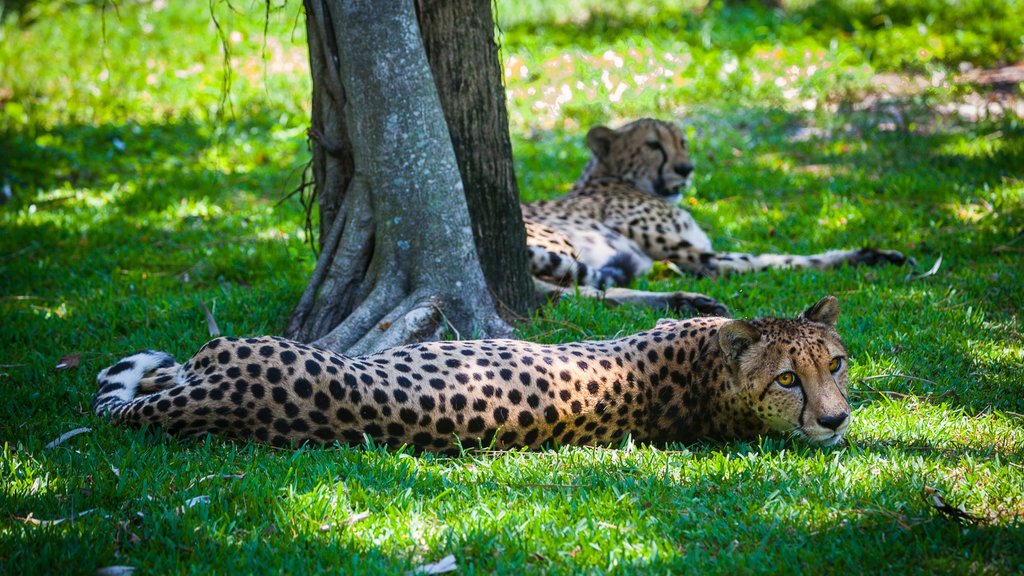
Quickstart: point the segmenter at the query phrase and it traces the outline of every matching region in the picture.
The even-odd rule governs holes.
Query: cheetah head
[[[680,129],[672,123],[651,119],[640,119],[615,130],[602,126],[594,127],[587,133],[586,142],[594,157],[592,163],[592,177],[618,177],[655,196],[670,202],[678,202],[681,189],[690,185],[694,167],[688,155],[686,138]]]
[[[848,381],[846,353],[835,327],[840,305],[834,296],[826,296],[795,319],[763,319],[750,322],[730,321],[719,329],[719,342],[731,371],[738,381],[740,398],[771,431],[781,434],[791,434],[805,439],[812,444],[830,446],[840,442],[851,421],[850,408],[846,396]]]

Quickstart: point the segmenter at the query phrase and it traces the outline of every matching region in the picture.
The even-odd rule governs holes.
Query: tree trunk
[[[523,225],[509,135],[506,102],[497,45],[494,41],[494,21],[490,2],[477,0],[417,0],[416,5],[423,42],[439,94],[463,181],[477,249],[485,277],[495,298],[512,312],[523,315],[537,305],[527,258],[525,229]]]
[[[512,331],[498,316],[479,265],[458,164],[423,46],[411,0],[380,2],[372,0],[306,0],[306,7],[314,90],[326,88],[328,93],[314,96],[314,172],[320,192],[342,197],[321,244],[323,249],[309,285],[289,322],[288,335],[355,356],[408,342],[439,338],[446,329],[461,337],[506,335]],[[348,179],[336,175],[344,172],[346,154],[350,154],[353,168]]]

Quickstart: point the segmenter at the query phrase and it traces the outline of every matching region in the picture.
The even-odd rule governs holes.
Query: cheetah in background
[[[703,438],[752,439],[765,434],[801,437],[816,445],[838,444],[851,422],[847,398],[847,356],[835,327],[840,305],[829,295],[793,319],[764,318],[747,322],[716,317],[660,321],[653,329],[613,340],[547,345],[511,340],[449,341],[402,346],[355,359],[277,337],[213,339],[182,365],[163,352],[137,352],[99,373],[94,412],[118,425],[152,425],[180,435],[216,434],[280,446],[319,443],[361,444],[366,438],[391,447],[410,445],[422,450],[459,453],[460,447],[535,448],[551,445],[618,445],[628,435],[643,443],[692,442]]]
[[[549,293],[574,283],[598,290],[628,283],[633,277],[649,273],[655,260],[664,260],[696,276],[713,276],[726,273],[752,272],[769,268],[829,268],[846,264],[855,265],[904,264],[909,260],[901,252],[869,248],[830,251],[814,255],[754,254],[714,251],[708,237],[689,212],[678,206],[682,189],[690,184],[694,168],[688,154],[687,141],[679,128],[672,123],[643,118],[615,130],[600,125],[590,130],[585,139],[593,155],[581,177],[565,197],[522,204],[532,275]]]

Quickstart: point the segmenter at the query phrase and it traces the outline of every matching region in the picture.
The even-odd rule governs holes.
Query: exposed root
[[[343,212],[337,216],[323,245],[323,249],[307,286],[298,303],[290,315],[285,334],[293,338],[302,336],[303,328],[309,314],[313,308],[316,294],[327,270],[333,260],[333,254],[341,237],[346,218]]]
[[[358,342],[346,350],[347,355],[358,356],[397,346],[430,340],[436,340],[441,337],[444,326],[439,306],[440,302],[434,297],[420,297],[414,296],[406,299],[382,319],[375,327],[368,330]]]
[[[511,336],[513,330],[509,325],[498,319],[488,321],[481,325],[472,323],[479,319],[465,310],[458,310],[461,303],[451,303],[446,307],[442,298],[424,289],[403,298],[396,290],[385,288],[388,283],[378,287],[357,310],[327,335],[312,344],[351,356],[359,356],[402,345],[441,339],[447,330],[453,330],[461,339],[461,333],[443,310],[465,317],[460,325],[464,331],[469,324],[472,328],[473,336],[491,338]]]
[[[345,354],[351,354],[350,349],[357,344],[367,335],[374,331],[380,331],[379,326],[386,321],[386,316],[392,313],[395,303],[403,299],[404,293],[396,287],[397,283],[386,282],[377,285],[371,293],[345,320],[338,324],[325,335],[312,343],[313,345]]]
[[[288,337],[302,341],[310,341],[325,336],[354,309],[360,304],[361,291],[358,286],[365,281],[365,274],[373,249],[374,225],[368,210],[368,195],[362,180],[358,178],[354,180],[323,244],[321,253],[311,278],[298,304],[289,318],[286,333]]]

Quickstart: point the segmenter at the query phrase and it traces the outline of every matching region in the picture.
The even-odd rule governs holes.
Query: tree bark
[[[494,20],[490,2],[477,0],[417,0],[416,5],[423,42],[438,91],[459,165],[474,233],[475,243],[485,277],[496,299],[515,314],[524,315],[538,304],[528,266],[525,229],[523,225],[509,135],[506,102],[497,45],[494,40]]]
[[[353,356],[404,343],[438,338],[447,330],[460,337],[507,335],[512,330],[497,314],[477,258],[468,210],[452,142],[425,54],[411,0],[380,2],[372,0],[305,0],[314,89],[328,89],[327,94],[314,95],[314,176],[323,178],[322,192],[340,199],[326,233],[322,238],[322,251],[310,283],[289,321],[288,335]],[[352,170],[345,179],[345,154],[351,154]],[[331,215],[321,211],[322,222]]]

